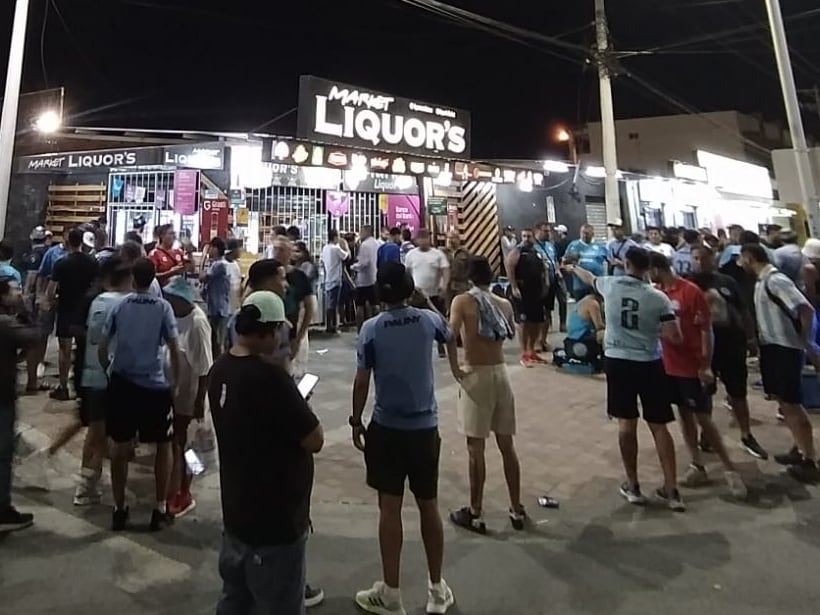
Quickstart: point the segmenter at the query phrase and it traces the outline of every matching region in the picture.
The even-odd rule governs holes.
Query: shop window
[[[663,209],[643,208],[643,216],[645,227],[656,227],[660,228],[664,226],[663,213]]]
[[[688,229],[697,229],[697,220],[695,212],[682,212],[682,216],[683,226]]]

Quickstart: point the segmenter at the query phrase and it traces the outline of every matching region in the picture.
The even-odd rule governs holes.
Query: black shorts
[[[521,300],[514,300],[515,318],[517,323],[522,324],[543,324],[546,320],[545,299],[544,294],[540,289],[536,290],[528,290],[521,288]]]
[[[607,357],[604,362],[607,379],[607,410],[610,417],[622,419],[639,419],[638,400],[640,399],[643,418],[647,423],[664,424],[675,420],[666,388],[666,375],[661,361],[641,362]]]
[[[557,281],[552,281],[547,291],[546,296],[544,300],[544,307],[546,315],[550,315],[553,311],[555,307],[556,298],[558,293],[558,285]]]
[[[405,482],[409,480],[410,490],[418,500],[432,500],[437,499],[439,462],[441,441],[437,428],[409,431],[387,428],[371,421],[366,432],[365,460],[367,471],[367,485],[379,492],[394,496],[403,496],[405,489]]]
[[[56,317],[56,337],[59,339],[72,339],[76,331],[74,321],[73,315],[68,313],[63,313],[57,312]]]
[[[741,400],[747,398],[748,380],[748,370],[746,362],[747,351],[745,344],[739,345],[715,345],[712,364],[712,370],[716,378],[722,382],[729,398]]]
[[[140,441],[146,443],[161,443],[170,441],[174,434],[172,395],[170,389],[151,389],[140,386],[115,373],[111,375],[108,390],[109,394],[106,418],[106,429],[109,437],[116,443],[128,443],[138,436]]]
[[[774,345],[760,345],[760,366],[764,391],[767,395],[785,403],[802,404],[802,372],[805,360],[803,350]]]
[[[667,385],[670,404],[677,406],[680,410],[684,410],[695,413],[707,413],[711,410],[710,397],[702,382],[696,378],[688,378],[673,376],[667,376]]]
[[[374,284],[370,286],[362,287],[357,287],[355,290],[355,304],[360,307],[367,305],[373,306],[377,305],[376,288]]]
[[[79,405],[79,414],[81,422],[84,427],[88,427],[91,423],[104,422],[107,416],[108,400],[108,394],[107,390],[82,388],[78,389]]]

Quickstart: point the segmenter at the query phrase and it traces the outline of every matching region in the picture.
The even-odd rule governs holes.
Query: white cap
[[[567,233],[568,229],[565,225],[561,224],[554,227],[556,231],[562,233]]]
[[[95,235],[92,231],[87,231],[83,234],[83,238],[82,240],[84,245],[89,248],[94,248],[96,243],[95,239]]]
[[[612,227],[623,227],[623,221],[620,217],[615,219],[611,220],[607,223],[607,226]]]
[[[803,255],[807,258],[812,260],[816,260],[820,259],[820,239],[808,238],[802,250]]]

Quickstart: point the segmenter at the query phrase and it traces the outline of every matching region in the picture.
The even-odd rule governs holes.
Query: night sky
[[[248,131],[296,106],[299,74],[313,74],[391,93],[469,109],[472,113],[474,158],[544,156],[551,147],[551,130],[558,123],[576,124],[598,119],[596,75],[583,63],[584,49],[593,43],[593,0],[453,0],[449,3],[543,35],[562,37],[572,48],[561,49],[531,40],[526,46],[449,20],[397,0],[31,0],[23,90],[65,85],[69,125]],[[640,51],[659,48],[657,53],[623,59],[623,74],[614,85],[617,117],[679,113],[678,103],[695,111],[737,109],[779,119],[784,115],[766,20],[764,0],[609,0],[610,30],[618,50]],[[820,83],[820,10],[816,0],[781,0],[793,51],[798,87],[809,89]],[[7,0],[0,9],[0,49],[7,49],[14,2]],[[265,128],[269,133],[294,134],[295,113]],[[810,130],[818,130],[817,112],[808,107],[803,110]],[[46,5],[48,12],[41,58],[41,35]]]

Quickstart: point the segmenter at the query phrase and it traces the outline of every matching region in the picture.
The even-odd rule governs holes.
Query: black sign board
[[[205,144],[191,144],[168,146],[164,148],[162,165],[203,170],[222,170],[224,166],[224,143],[207,143]]]
[[[133,149],[101,150],[82,152],[70,152],[22,157],[17,160],[17,173],[75,173],[90,172],[112,168],[154,165],[162,163],[162,150],[158,148],[135,148]]]
[[[326,80],[311,76],[301,76],[300,83],[298,117],[298,137],[352,147],[363,147],[414,154],[452,158],[470,158],[470,114],[463,110],[394,96],[346,84]]]

